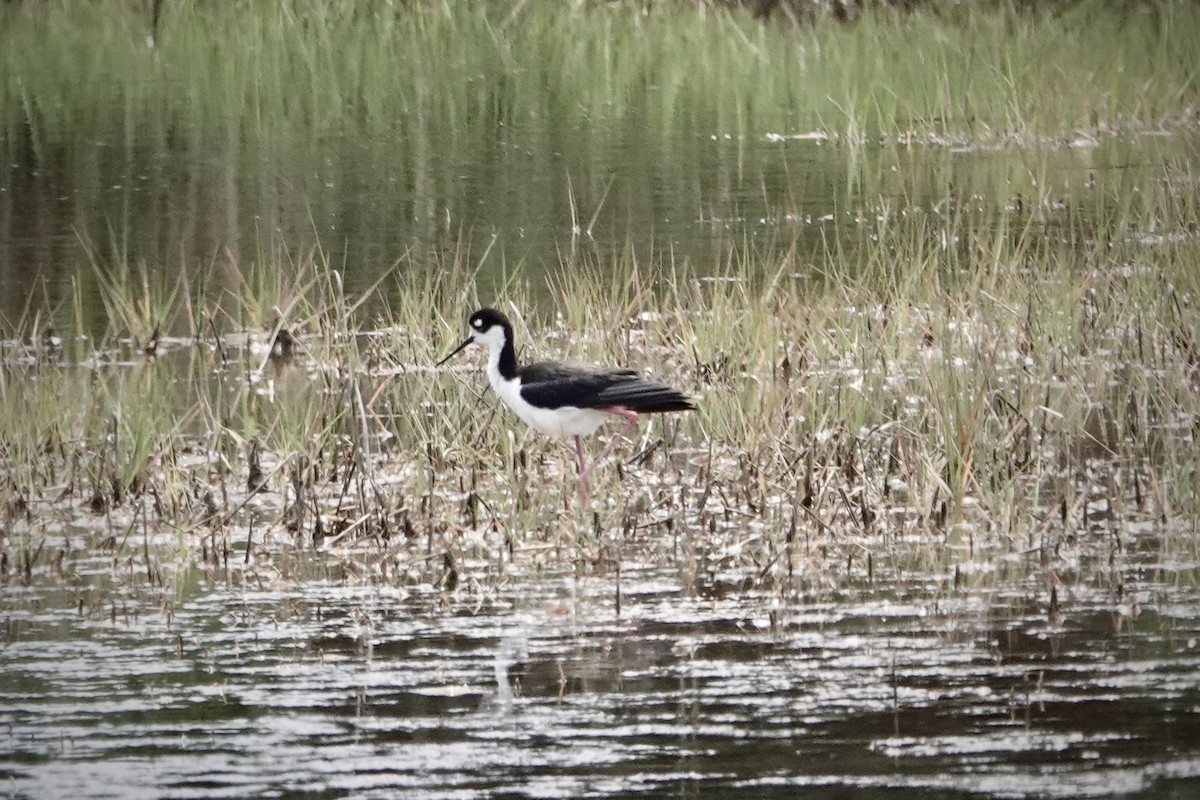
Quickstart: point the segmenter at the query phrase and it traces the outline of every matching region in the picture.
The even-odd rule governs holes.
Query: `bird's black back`
[[[543,362],[524,366],[520,370],[522,396],[533,405],[545,408],[567,406],[582,408],[600,408],[619,406],[643,413],[659,413],[692,410],[696,407],[691,399],[680,391],[660,382],[640,376],[636,371],[624,369],[616,370],[558,362]]]

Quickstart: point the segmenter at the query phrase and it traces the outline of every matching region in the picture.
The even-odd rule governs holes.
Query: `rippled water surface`
[[[940,593],[924,579],[851,582],[827,593],[800,595],[694,584],[672,569],[625,564],[620,576],[524,575],[496,593],[386,588],[326,580],[238,588],[194,574],[168,597],[130,592],[95,605],[49,583],[5,587],[7,643],[0,651],[4,748],[0,773],[16,797],[446,797],[802,796],[1193,797],[1200,786],[1200,609],[1193,564],[1169,569],[1150,558],[1126,568],[1130,584],[1119,591],[1078,585],[1050,598],[1044,587]]]

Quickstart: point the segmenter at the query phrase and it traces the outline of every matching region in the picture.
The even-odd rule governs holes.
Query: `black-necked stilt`
[[[469,317],[470,334],[459,346],[435,366],[440,366],[473,342],[481,343],[489,349],[487,373],[490,384],[506,405],[532,428],[554,436],[574,438],[579,465],[579,492],[582,503],[586,505],[589,491],[589,475],[593,465],[607,457],[619,439],[624,438],[636,425],[640,414],[690,410],[695,408],[691,399],[680,391],[627,369],[615,369],[550,361],[520,366],[517,362],[512,324],[504,314],[491,308],[482,308]],[[614,416],[627,420],[627,424],[591,465],[587,464],[580,437],[591,433]]]

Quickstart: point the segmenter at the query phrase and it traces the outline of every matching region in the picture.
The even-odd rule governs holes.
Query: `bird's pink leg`
[[[591,467],[587,465],[580,437],[574,436],[575,441],[576,451],[579,462],[579,481],[578,488],[581,501],[581,505],[586,506],[588,501],[589,489],[589,475]]]
[[[627,420],[628,424],[612,438],[603,452],[593,463],[597,463],[604,460],[611,452],[618,442],[622,439],[628,438],[628,434],[635,428],[639,419],[638,413],[634,410],[618,406],[613,407],[603,408],[599,410],[621,417]]]
[[[579,461],[579,493],[582,505],[587,506],[590,485],[589,478],[592,468],[606,458],[621,439],[627,438],[629,433],[636,427],[639,417],[637,412],[624,407],[616,406],[597,409],[598,410],[621,417],[629,423],[614,436],[599,457],[588,464],[584,452],[580,436],[574,436],[576,453]]]

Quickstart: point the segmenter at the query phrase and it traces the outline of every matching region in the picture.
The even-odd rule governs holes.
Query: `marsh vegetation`
[[[636,794],[689,774],[696,785],[784,792],[806,785],[941,791],[1037,796],[1047,774],[1081,797],[1097,790],[1089,759],[1120,760],[1105,789],[1188,791],[1200,769],[1181,711],[1195,694],[1200,506],[1200,183],[1194,3],[1024,12],[1005,5],[868,11],[851,26],[819,18],[802,27],[691,5],[414,3],[400,8],[311,2],[203,7],[165,2],[152,48],[135,6],[11,4],[0,9],[2,348],[0,355],[0,587],[5,619],[6,723],[20,741],[0,769],[23,791],[75,791],[91,761],[138,758],[115,741],[50,750],[43,740],[63,719],[81,742],[103,718],[52,702],[72,682],[133,667],[147,683],[78,689],[76,706],[112,690],[137,711],[108,718],[121,730],[155,720],[141,746],[167,750],[161,792],[224,773],[229,795],[301,791],[286,775],[256,773],[262,762],[320,746],[297,733],[273,752],[270,731],[298,719],[339,730],[323,796],[541,785],[544,791]],[[569,447],[525,430],[489,393],[477,360],[432,370],[483,303],[511,313],[530,354],[646,367],[699,397],[699,412],[650,424],[593,475],[591,504],[579,507]],[[560,751],[533,732],[550,723],[583,755],[521,773],[428,772],[437,739],[474,742],[483,765]],[[216,742],[196,770],[164,740],[212,718],[258,743],[244,761],[223,763]],[[265,679],[297,710],[256,721]],[[863,774],[831,774],[828,759],[864,758]],[[653,723],[676,740],[669,753],[651,756]],[[368,765],[373,747],[399,760],[378,776]],[[54,666],[81,646],[91,666]],[[748,729],[764,749],[756,756],[737,744]],[[1161,727],[1121,727],[1135,711]]]

